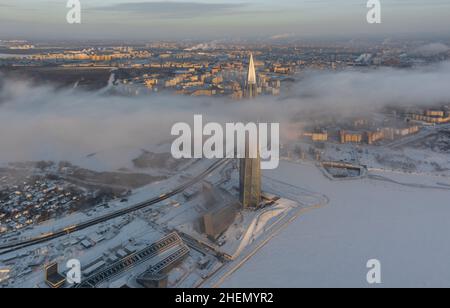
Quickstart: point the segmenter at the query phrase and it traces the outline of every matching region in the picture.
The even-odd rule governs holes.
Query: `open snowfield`
[[[265,175],[274,178],[327,195],[330,199],[330,204],[325,207],[308,212],[293,222],[223,283],[221,287],[370,287],[365,278],[368,271],[366,267],[367,260],[375,258],[381,261],[382,287],[450,287],[450,190],[417,188],[386,182],[367,179],[352,181],[329,181],[315,166],[286,162],[282,162],[277,170],[265,172]],[[422,176],[406,174],[400,178],[408,183],[434,183],[444,181],[441,177]],[[399,179],[399,175],[388,172],[382,172],[383,177]]]

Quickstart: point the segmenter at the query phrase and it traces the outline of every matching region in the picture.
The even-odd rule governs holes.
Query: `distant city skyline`
[[[305,0],[186,0],[164,1],[122,0],[81,0],[82,8],[82,25],[69,25],[66,21],[66,0],[0,0],[0,38],[51,39],[77,40],[84,39],[129,39],[133,40],[176,39],[210,39],[233,38],[281,39],[294,37],[307,38],[419,36],[431,35],[438,36],[450,36],[450,2],[446,0],[382,0],[382,25],[370,25],[366,22],[367,0],[323,0],[319,1]]]

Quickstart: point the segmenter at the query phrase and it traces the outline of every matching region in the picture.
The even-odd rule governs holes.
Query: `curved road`
[[[0,255],[2,255],[24,248],[49,241],[75,232],[80,231],[98,224],[111,220],[147,207],[161,202],[181,193],[205,178],[214,171],[227,163],[229,159],[223,159],[216,162],[199,175],[195,177],[191,180],[175,189],[160,196],[125,209],[114,212],[79,224],[64,228],[58,231],[43,235],[39,237],[17,242],[4,245],[0,245]]]

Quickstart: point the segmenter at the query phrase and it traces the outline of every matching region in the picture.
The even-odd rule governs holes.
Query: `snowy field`
[[[374,258],[381,261],[382,287],[450,287],[450,201],[450,190],[417,188],[386,182],[367,179],[352,181],[330,181],[314,166],[286,162],[282,162],[278,170],[267,172],[265,175],[327,195],[330,199],[330,204],[325,207],[308,212],[293,222],[223,283],[221,287],[369,287],[366,278],[367,271],[366,264],[368,260]],[[380,172],[384,177],[404,180],[408,183],[435,183],[443,180],[437,177]]]

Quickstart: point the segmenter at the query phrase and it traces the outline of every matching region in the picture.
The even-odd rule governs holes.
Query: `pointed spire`
[[[249,67],[248,74],[248,80],[247,78],[248,85],[255,85],[257,84],[256,73],[254,63],[253,55],[251,52],[250,57]]]

